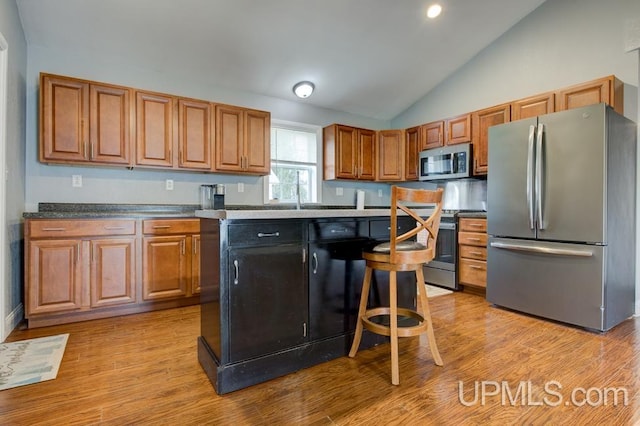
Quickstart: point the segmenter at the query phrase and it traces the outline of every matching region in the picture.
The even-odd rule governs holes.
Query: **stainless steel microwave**
[[[471,143],[466,143],[425,150],[420,152],[419,157],[419,181],[450,179],[470,177],[472,174],[472,162]]]

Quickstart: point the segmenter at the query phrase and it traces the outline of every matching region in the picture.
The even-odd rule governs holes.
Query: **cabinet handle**
[[[483,225],[484,224],[476,223],[469,223],[466,225],[473,227],[482,227]]]
[[[186,244],[185,240],[181,240],[181,254],[184,255],[186,254]]]
[[[193,251],[192,249],[193,254],[197,254],[198,250],[197,249],[197,241],[194,237],[193,242]]]
[[[104,226],[104,229],[107,230],[123,230],[126,228],[123,226]]]
[[[260,232],[256,235],[260,238],[267,237],[278,237],[280,236],[279,232],[267,233]]]
[[[94,156],[94,147],[93,143],[91,143],[89,144],[90,148],[90,155],[89,159],[92,160]]]
[[[179,164],[182,165],[183,165],[183,152],[181,151],[179,151]]]
[[[155,225],[154,224],[153,229],[167,229],[171,227],[170,225]]]
[[[314,252],[312,257],[313,261],[313,274],[316,274],[318,269],[318,258],[316,253]]]
[[[468,266],[472,269],[480,270],[484,270],[484,268],[479,266],[474,265],[470,265]]]
[[[307,326],[306,322],[303,322],[303,337],[307,337]]]
[[[340,229],[331,229],[330,233],[344,233],[348,232],[348,229],[344,228]]]
[[[234,266],[235,272],[234,285],[237,285],[239,282],[239,267],[238,260],[234,260],[233,264]]]
[[[80,243],[77,243],[76,248],[76,264],[79,263],[80,259],[79,260],[80,252]]]
[[[470,241],[480,241],[480,238],[475,238],[467,237],[466,239]]]
[[[482,254],[481,252],[473,251],[471,252],[470,253],[470,254],[477,255],[482,255]]]
[[[47,232],[54,231],[65,231],[66,229],[67,228],[59,227],[46,227],[41,229],[44,231],[49,231]]]

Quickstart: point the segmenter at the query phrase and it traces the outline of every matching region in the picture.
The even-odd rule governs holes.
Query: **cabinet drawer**
[[[472,245],[477,246],[486,247],[488,238],[487,234],[472,232],[458,232],[458,241],[460,245]]]
[[[26,233],[31,238],[48,238],[94,236],[123,235],[135,235],[135,220],[96,220],[92,219],[88,220],[69,220],[65,219],[47,220],[39,220],[28,220],[26,224]]]
[[[459,253],[461,258],[464,258],[480,260],[486,260],[487,256],[487,251],[486,247],[482,247],[465,245],[459,245]]]
[[[487,228],[487,223],[486,219],[482,218],[459,218],[459,231],[480,232],[486,232]]]
[[[390,235],[390,219],[378,219],[370,221],[370,235],[372,238],[389,239]],[[409,217],[398,217],[397,222],[398,226],[397,234],[399,235],[412,229],[415,228],[416,221]]]
[[[228,244],[231,246],[244,245],[276,245],[278,244],[300,242],[304,240],[302,222],[281,221],[283,223],[275,222],[254,223],[244,224],[230,224],[228,227]]]
[[[362,236],[368,236],[368,228],[366,222],[359,222],[355,220],[351,220],[347,221],[321,222],[313,222],[309,224],[309,241],[322,240],[330,240],[352,238]]]
[[[146,234],[156,235],[177,234],[200,233],[200,219],[151,219],[149,220],[143,220],[143,233]]]
[[[477,260],[465,259],[461,258],[459,261],[459,282],[462,284],[466,284],[484,287],[486,287],[486,262]]]

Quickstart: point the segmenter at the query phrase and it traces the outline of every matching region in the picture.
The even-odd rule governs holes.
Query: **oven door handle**
[[[455,230],[456,228],[456,224],[454,223],[443,223],[441,222],[439,226],[439,229],[451,230]]]

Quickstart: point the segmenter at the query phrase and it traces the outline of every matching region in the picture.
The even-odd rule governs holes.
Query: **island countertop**
[[[358,217],[363,217],[390,216],[390,209],[386,208],[370,208],[361,210],[355,209],[305,209],[297,210],[293,209],[257,210],[196,210],[195,216],[201,218],[225,220],[270,219],[321,218]],[[418,209],[417,211],[421,216],[426,217],[431,213],[432,209]],[[398,215],[407,215],[403,212],[399,212]]]

